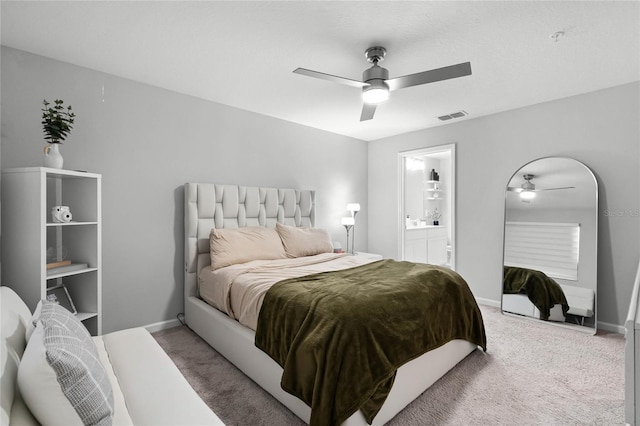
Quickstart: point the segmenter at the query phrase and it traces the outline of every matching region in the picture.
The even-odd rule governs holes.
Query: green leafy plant
[[[45,139],[50,143],[62,143],[66,138],[73,127],[75,115],[70,104],[66,109],[63,104],[63,100],[56,99],[53,106],[45,99],[43,102],[44,108],[42,108],[43,113],[42,118],[42,122]]]

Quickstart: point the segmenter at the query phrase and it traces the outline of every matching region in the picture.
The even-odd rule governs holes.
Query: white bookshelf
[[[39,300],[46,298],[48,289],[64,283],[77,310],[77,316],[85,325],[92,335],[102,334],[101,221],[101,175],[77,171],[39,167],[7,169],[2,172],[2,284],[13,288],[33,311]],[[52,222],[51,208],[58,205],[69,206],[73,221],[66,223]],[[47,263],[70,259],[77,269],[47,269]]]

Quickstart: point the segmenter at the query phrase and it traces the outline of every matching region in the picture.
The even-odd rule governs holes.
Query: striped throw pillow
[[[34,322],[36,329],[27,346],[25,356],[30,349],[39,356],[28,356],[40,364],[33,370],[41,372],[35,380],[40,382],[40,386],[35,386],[33,390],[39,390],[38,395],[23,395],[30,408],[34,405],[43,408],[58,397],[66,398],[79,417],[83,425],[111,425],[113,421],[114,403],[112,387],[105,369],[100,361],[96,346],[86,328],[76,317],[63,307],[55,303],[43,301],[40,316]],[[46,363],[53,372],[64,397],[59,396],[59,391],[55,390],[56,395],[43,391],[43,371],[47,370]],[[51,421],[58,410],[47,410],[46,416]],[[37,418],[42,422],[38,415],[38,409],[32,410]]]

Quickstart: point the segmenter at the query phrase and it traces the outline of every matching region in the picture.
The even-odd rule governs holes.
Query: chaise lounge
[[[200,398],[147,330],[143,328],[133,328],[90,338],[96,346],[100,364],[104,369],[113,393],[112,425],[224,425]],[[2,286],[0,290],[2,331],[1,338],[1,425],[84,424],[80,416],[64,395],[55,379],[55,371],[44,362],[39,366],[26,359],[27,346],[38,344],[32,321],[32,314],[26,305],[12,289]],[[53,380],[49,377],[53,372]]]

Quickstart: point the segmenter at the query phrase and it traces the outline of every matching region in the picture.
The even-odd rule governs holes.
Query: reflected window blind
[[[578,280],[578,272],[580,227],[579,223],[548,223],[526,222],[507,222],[505,229],[505,265],[539,270],[551,277],[569,280]]]

